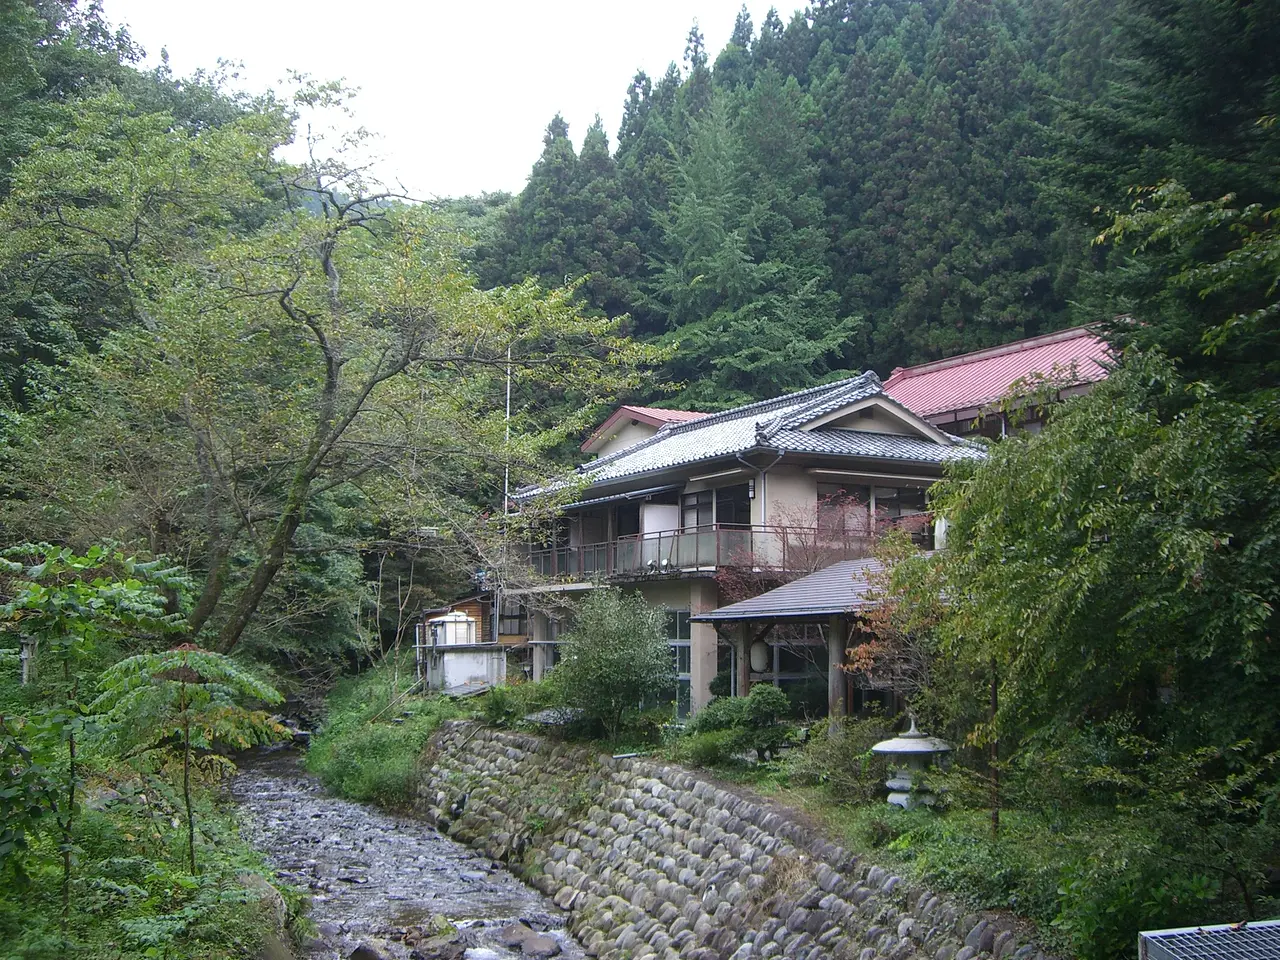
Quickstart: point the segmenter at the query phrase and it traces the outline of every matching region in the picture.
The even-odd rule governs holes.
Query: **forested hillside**
[[[598,121],[576,152],[564,120],[553,117],[525,189],[507,203],[496,197],[473,228],[479,239],[475,263],[484,283],[510,283],[531,275],[550,285],[586,275],[582,297],[607,316],[629,313],[635,336],[680,343],[666,372],[682,386],[679,402],[712,409],[801,387],[840,371],[874,369],[886,376],[895,367],[985,347],[1105,316],[1105,308],[1078,305],[1092,259],[1079,199],[1062,188],[1053,162],[1067,141],[1071,118],[1118,74],[1111,57],[1118,25],[1112,0],[888,0],[876,3],[835,0],[798,11],[786,22],[773,10],[756,29],[744,7],[722,52],[707,51],[696,26],[689,34],[684,62],[655,79],[639,72],[626,93],[625,114],[613,144]]]

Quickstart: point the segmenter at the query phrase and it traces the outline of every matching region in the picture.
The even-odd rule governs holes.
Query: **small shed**
[[[460,611],[454,611],[418,623],[415,639],[415,657],[419,679],[425,680],[427,689],[450,692],[460,692],[503,683],[506,677],[506,654],[503,646],[480,634],[480,621]]]
[[[746,692],[753,680],[753,659],[759,662],[758,651],[773,628],[782,623],[811,623],[827,625],[828,669],[828,710],[831,717],[844,716],[848,711],[848,674],[841,669],[845,662],[845,652],[858,616],[875,605],[870,577],[884,570],[882,563],[873,557],[842,561],[755,597],[714,610],[692,616],[691,621],[709,623],[731,630],[736,628],[737,637],[738,691]]]

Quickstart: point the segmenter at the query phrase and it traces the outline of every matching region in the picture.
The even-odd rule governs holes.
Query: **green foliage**
[[[243,709],[243,700],[275,705],[283,700],[279,692],[238,667],[230,658],[185,644],[171,650],[126,658],[111,666],[100,678],[101,693],[86,709],[100,718],[102,734],[115,752],[143,764],[164,767],[175,753],[181,762],[182,792],[188,826],[188,864],[192,874],[197,873],[195,846],[196,829],[192,801],[191,778],[193,763],[203,759],[207,774],[215,761],[224,773],[234,768],[230,761],[211,752],[219,749],[242,750],[286,737],[286,731],[261,711]]]
[[[787,756],[785,766],[788,776],[796,783],[826,786],[833,795],[848,803],[872,803],[882,799],[888,771],[884,758],[871,753],[870,749],[875,743],[893,736],[892,723],[880,718],[865,719],[843,718],[835,724],[820,722],[811,726],[808,741]]]
[[[61,880],[55,847],[39,844],[23,878],[0,889],[0,957],[27,960],[53,960],[64,956],[89,960],[104,956],[135,960],[164,955],[200,960],[253,955],[272,926],[272,905],[261,900],[248,875],[270,876],[269,868],[240,837],[237,823],[202,790],[196,794],[197,815],[211,846],[199,877],[186,873],[186,831],[170,826],[182,816],[182,802],[162,784],[126,771],[95,776],[89,784],[90,801],[77,827],[76,908],[67,927],[60,925]],[[292,910],[300,908],[300,896],[285,890]]]
[[[755,684],[747,697],[716,697],[696,714],[688,727],[691,741],[697,740],[696,746],[691,742],[689,749],[709,753],[719,747],[731,752],[754,751],[758,760],[777,759],[780,749],[794,738],[794,727],[785,721],[791,711],[791,703],[784,692],[771,684]],[[729,734],[724,737],[713,737],[709,734]]]
[[[1076,203],[1054,189],[1044,163],[1053,148],[1057,121],[1073,100],[1091,102],[1104,90],[1113,49],[1111,0],[1062,0],[1033,4],[976,4],[960,0],[874,4],[822,3],[784,20],[772,12],[759,27],[739,13],[729,45],[713,57],[696,31],[689,35],[684,71],[674,64],[658,79],[639,73],[630,86],[613,158],[597,125],[576,157],[562,119],[553,120],[526,190],[506,209],[476,253],[486,283],[591,275],[579,293],[598,311],[629,314],[637,334],[678,345],[667,374],[682,387],[679,401],[707,409],[773,396],[861,366],[881,371],[1064,327],[1087,259],[1087,228],[1060,215]],[[643,395],[657,399],[665,388],[655,382]]]
[[[525,716],[551,706],[556,696],[547,682],[525,682],[494,687],[484,695],[481,711],[486,722],[494,726],[509,728],[519,725]]]
[[[648,604],[640,594],[624,594],[615,588],[591,591],[574,609],[572,630],[560,639],[561,658],[549,680],[561,705],[581,709],[585,720],[600,725],[610,740],[617,740],[625,714],[638,711],[643,701],[669,696],[675,687],[675,673],[663,611]]]
[[[686,728],[692,733],[729,730],[746,726],[746,698],[723,696],[714,698],[696,713]]]
[[[672,752],[674,758],[679,762],[698,767],[715,767],[725,765],[732,761],[738,748],[739,731],[735,729],[716,729],[691,732],[677,741]]]
[[[1205,380],[1231,393],[1276,385],[1275,219],[1267,213],[1280,207],[1280,186],[1275,174],[1280,135],[1276,78],[1280,73],[1276,17],[1249,4],[1220,5],[1200,0],[1124,0],[1119,4],[1114,56],[1098,100],[1076,106],[1064,114],[1056,178],[1073,206],[1071,212],[1101,232],[1082,289],[1094,317],[1124,317],[1109,325],[1108,335],[1124,346],[1162,350],[1179,361],[1188,380]]]
[[[71,349],[22,368],[27,388],[22,408],[3,422],[4,496],[0,524],[68,543],[106,537],[193,559],[200,590],[186,613],[191,636],[217,636],[210,645],[227,653],[249,635],[261,653],[320,674],[335,660],[364,652],[357,619],[366,600],[362,551],[371,540],[414,541],[413,532],[429,525],[483,548],[499,533],[476,514],[480,502],[497,500],[508,460],[526,475],[550,472],[546,454],[586,426],[599,400],[638,383],[636,368],[660,355],[621,338],[617,321],[582,314],[571,287],[544,291],[531,282],[497,290],[479,290],[460,257],[461,241],[446,219],[427,208],[405,205],[360,178],[363,165],[347,156],[327,157],[314,129],[306,168],[275,162],[271,151],[292,134],[287,112],[271,99],[244,105],[220,122],[189,123],[120,86],[61,104],[58,119],[17,163],[0,204],[0,278],[37,298],[56,298],[74,286],[76,309],[102,313],[91,351]],[[340,89],[303,82],[294,105],[338,104]],[[422,466],[442,456],[458,461],[446,475]],[[513,406],[510,425],[503,405],[509,355]],[[568,398],[558,412],[544,409],[548,389]]]
[[[6,602],[0,605],[0,630],[6,638],[17,641],[29,655],[28,673],[33,679],[37,674],[41,646],[62,666],[64,678],[70,678],[72,668],[90,659],[100,646],[160,636],[180,628],[181,619],[172,608],[175,594],[190,585],[185,573],[160,561],[141,561],[98,544],[81,553],[49,544],[23,544],[0,551],[0,582]]]
[[[5,640],[21,643],[40,665],[22,685],[15,658],[7,658],[0,679],[0,760],[7,774],[0,792],[0,935],[4,956],[29,958],[177,956],[211,958],[256,951],[263,935],[266,906],[246,887],[245,872],[265,872],[265,867],[244,845],[226,811],[217,809],[202,781],[170,776],[176,753],[189,765],[193,747],[242,746],[270,726],[263,717],[248,718],[230,703],[237,693],[270,700],[273,693],[224,658],[200,652],[137,653],[110,666],[124,652],[162,643],[184,624],[179,610],[188,578],[164,562],[141,562],[98,545],[81,554],[44,544],[7,549],[0,559],[0,622]],[[201,876],[193,876],[196,819],[205,840]],[[81,694],[102,684],[106,689],[95,703],[84,704]],[[202,749],[200,759],[220,770],[229,764]],[[146,763],[119,764],[123,752]]]
[[[983,466],[964,470],[938,487],[935,503],[951,520],[947,552],[936,561],[952,600],[941,633],[947,652],[978,665],[994,660],[1000,673],[1002,722],[1016,728],[1032,723],[1070,724],[1077,717],[1129,708],[1145,721],[1174,723],[1193,743],[1206,735],[1221,746],[1247,737],[1268,745],[1280,719],[1267,691],[1280,666],[1267,642],[1279,573],[1269,549],[1280,522],[1266,449],[1275,443],[1271,407],[1224,400],[1202,385],[1185,385],[1161,360],[1134,357],[1091,394],[1065,405],[1045,432],[997,445]],[[1229,688],[1239,709],[1221,712],[1216,695]],[[1167,705],[1157,696],[1160,687],[1177,689],[1176,699]],[[1161,410],[1191,405],[1165,422]]]
[[[313,737],[307,755],[307,768],[318,775],[328,790],[351,799],[375,801],[391,807],[406,808],[414,801],[418,759],[430,736],[442,721],[464,715],[462,708],[446,698],[404,697],[413,680],[411,672],[389,659],[363,673],[338,681],[326,702],[326,716],[318,733]]]

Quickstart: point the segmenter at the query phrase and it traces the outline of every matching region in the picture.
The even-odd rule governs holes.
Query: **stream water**
[[[346,960],[362,942],[397,958],[459,957],[468,960],[498,960],[522,956],[520,949],[502,946],[498,931],[518,920],[556,940],[566,960],[584,957],[580,946],[563,929],[563,912],[500,865],[443,836],[421,820],[328,796],[316,778],[301,768],[299,755],[289,749],[246,759],[230,788],[243,813],[248,838],[269,857],[281,880],[311,890],[310,915],[318,934],[306,947],[307,960]],[[442,916],[460,930],[445,947],[413,942],[435,928]]]

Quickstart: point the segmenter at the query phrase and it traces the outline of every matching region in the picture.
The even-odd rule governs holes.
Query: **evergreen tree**
[[[717,85],[730,89],[744,84],[749,85],[754,74],[750,49],[753,40],[754,28],[747,8],[744,4],[736,18],[730,41],[717,57],[714,64],[713,77]]]
[[[547,183],[550,155],[544,152],[525,192],[512,206],[507,236],[487,245],[491,281],[593,275],[581,292],[598,311],[631,313],[635,333],[649,337],[680,331],[681,350],[694,349],[680,376],[708,403],[795,387],[835,370],[873,366],[880,371],[1032,335],[1077,321],[1078,278],[1090,259],[1088,231],[1069,213],[1082,203],[1047,181],[1045,163],[1065,100],[1095,99],[1114,45],[1108,0],[1033,0],[1023,5],[984,0],[829,0],[784,20],[771,9],[756,32],[745,8],[737,15],[728,45],[712,61],[696,23],[686,38],[684,73],[674,63],[656,83],[640,72],[628,91],[611,175],[598,149],[604,132],[591,134],[595,173],[579,170],[573,191],[557,192]],[[758,344],[775,342],[771,326],[801,289],[812,290],[809,329],[797,341],[827,345],[789,380],[757,364],[725,393],[726,369],[753,352],[738,337],[746,315],[727,325],[726,314],[755,304]],[[862,316],[856,338],[839,317]],[[778,342],[795,340],[796,320]],[[695,330],[710,331],[691,348]]]
[[[1280,384],[1280,347],[1273,293],[1277,275],[1267,241],[1280,192],[1280,22],[1274,4],[1211,3],[1206,0],[1127,0],[1118,7],[1119,49],[1104,97],[1071,111],[1057,171],[1075,204],[1074,213],[1101,229],[1120,213],[1127,228],[1112,232],[1086,288],[1090,319],[1108,320],[1121,312],[1134,319],[1110,323],[1110,335],[1122,345],[1158,346],[1177,358],[1191,378],[1205,377],[1236,391]],[[1214,335],[1231,314],[1254,319],[1236,325],[1225,341]]]
[[[856,324],[838,317],[825,256],[821,203],[815,194],[816,171],[807,154],[806,110],[811,106],[795,80],[766,69],[746,96],[737,119],[730,119],[728,96],[718,93],[708,113],[695,126],[689,152],[679,165],[671,212],[660,220],[664,230],[664,256],[659,259],[652,292],[667,314],[671,340],[679,345],[670,368],[671,378],[689,383],[681,400],[704,407],[724,407],[809,384],[848,361],[847,349]]]

